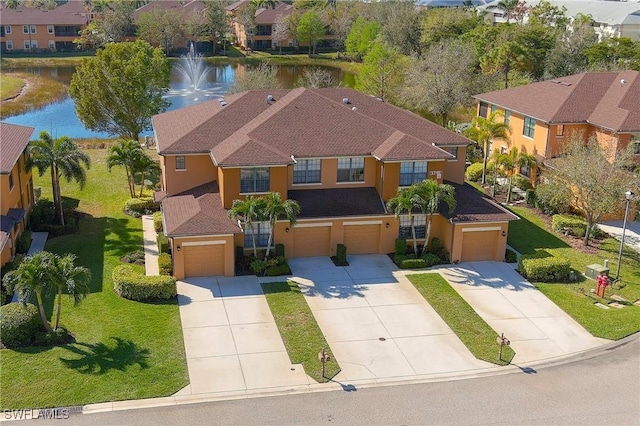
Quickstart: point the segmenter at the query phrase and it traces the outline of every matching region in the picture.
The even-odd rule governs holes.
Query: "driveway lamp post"
[[[626,204],[625,214],[623,224],[622,237],[619,250],[617,270],[615,280],[617,281],[619,278],[621,265],[621,261],[625,236],[627,222],[630,204],[630,202],[634,194],[632,191],[625,192]]]

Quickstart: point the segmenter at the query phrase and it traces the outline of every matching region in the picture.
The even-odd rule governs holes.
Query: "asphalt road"
[[[357,389],[343,392],[337,391],[270,397],[83,415],[73,413],[68,420],[44,421],[39,419],[38,424],[77,425],[173,425],[230,424],[248,425],[259,424],[285,425],[292,424],[439,424],[488,424],[509,425],[532,424],[557,425],[564,424],[591,425],[600,424],[615,425],[640,424],[640,336],[636,336],[617,348],[590,353],[588,358],[561,365],[525,369],[519,373],[473,379],[442,382]]]

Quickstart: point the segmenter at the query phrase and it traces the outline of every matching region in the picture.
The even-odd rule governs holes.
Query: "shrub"
[[[343,264],[347,263],[347,249],[345,245],[343,244],[338,244],[337,246],[336,255],[337,261],[339,264]]]
[[[56,220],[55,209],[54,203],[46,198],[41,198],[35,204],[30,215],[30,221],[31,225],[34,230],[39,230],[42,225],[49,224],[54,224]]]
[[[505,252],[505,261],[508,263],[516,263],[517,261],[517,254],[516,252],[512,250],[507,248]]]
[[[161,233],[163,230],[162,212],[161,211],[157,211],[153,213],[153,223],[154,229],[156,233]]]
[[[137,250],[126,254],[120,258],[120,261],[126,263],[131,263],[140,265],[144,265],[145,263],[145,254],[143,250]]]
[[[32,236],[32,232],[29,230],[24,230],[23,232],[18,239],[16,243],[16,252],[22,254],[26,254],[30,248]]]
[[[257,275],[263,275],[268,267],[270,266],[268,262],[262,259],[256,258],[254,258],[251,262],[249,268]]]
[[[41,322],[39,315],[38,309],[34,304],[10,303],[0,307],[0,342],[7,347],[25,346],[31,344],[40,328]]]
[[[465,178],[467,181],[476,182],[480,180],[482,176],[483,163],[479,162],[478,163],[474,163],[468,166],[465,172]]]
[[[538,258],[530,256],[522,256],[519,265],[519,270],[522,275],[530,281],[541,282],[568,282],[570,274],[570,263],[567,259],[559,257],[552,257]]]
[[[526,191],[530,189],[532,189],[532,185],[530,181],[527,177],[520,175],[515,175],[512,179],[512,186],[518,187],[519,188],[524,191]]]
[[[407,250],[407,243],[406,239],[402,238],[397,238],[395,241],[395,254],[398,255],[405,255]]]
[[[173,267],[171,255],[167,253],[161,253],[158,257],[158,263],[159,271],[160,275],[164,275],[169,276],[173,275]]]
[[[425,265],[428,267],[434,266],[435,265],[440,264],[441,260],[439,256],[433,253],[428,252],[424,252],[421,258],[425,261]]]
[[[272,266],[268,267],[266,271],[266,275],[269,276],[290,275],[291,273],[290,267],[286,264],[281,264],[283,265]]]
[[[400,255],[396,254],[393,258],[394,263],[398,266],[401,266],[402,262],[407,259],[414,259],[417,257],[412,253],[406,253],[408,254]]]
[[[159,203],[155,201],[150,197],[144,197],[142,198],[132,198],[126,201],[124,208],[125,213],[135,217],[139,217],[143,214],[149,214],[153,212],[158,211],[160,207]]]
[[[176,296],[177,292],[175,278],[168,276],[146,276],[142,270],[131,265],[120,265],[113,268],[112,276],[115,292],[122,297],[132,300],[163,299],[168,299]]]
[[[405,259],[400,263],[400,267],[405,269],[418,268],[422,268],[426,266],[426,263],[424,259]]]
[[[284,257],[285,255],[285,245],[280,243],[275,245],[275,253],[277,257]]]
[[[535,189],[527,189],[526,191],[525,200],[527,204],[532,206],[536,204],[536,196]]]
[[[33,187],[34,200],[36,203],[40,200],[42,193],[42,187],[37,186],[39,187]]]
[[[579,216],[571,215],[565,215],[557,214],[552,217],[552,229],[561,232],[567,232],[577,237],[584,237],[586,231],[587,223],[585,219]],[[606,235],[595,223],[590,230],[591,237],[596,238],[602,238]]]
[[[569,210],[571,198],[571,190],[565,186],[549,184],[542,184],[537,186],[535,190],[536,200],[536,207],[543,211],[544,213],[549,214],[564,213]]]
[[[69,342],[69,335],[67,330],[62,327],[58,327],[57,329],[50,332],[43,331],[41,332],[37,332],[35,336],[35,344],[39,346],[50,346],[62,344]]]
[[[157,242],[159,253],[169,253],[169,242],[167,237],[163,234],[158,234],[157,237]]]

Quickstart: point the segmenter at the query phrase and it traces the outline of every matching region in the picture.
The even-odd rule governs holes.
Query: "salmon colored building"
[[[16,251],[16,242],[25,228],[28,216],[34,203],[32,172],[26,168],[27,156],[26,148],[35,128],[4,123],[0,122],[0,240],[0,266],[14,259]]]
[[[154,116],[153,125],[162,171],[162,190],[155,195],[162,203],[164,232],[170,240],[176,278],[207,275],[234,276],[236,247],[251,249],[251,231],[243,223],[228,219],[227,212],[234,200],[278,191],[284,199],[295,199],[302,208],[294,226],[284,219],[275,224],[273,244],[284,244],[286,257],[335,256],[337,244],[345,244],[348,254],[389,253],[394,251],[394,241],[400,236],[410,238],[408,216],[397,218],[386,209],[386,203],[400,188],[428,179],[449,183],[456,188],[457,207],[451,214],[444,210],[434,216],[432,236],[439,238],[449,251],[453,261],[504,260],[509,221],[517,218],[464,183],[465,153],[470,141],[412,113],[351,89],[350,88],[261,90],[245,92]],[[259,247],[266,248],[270,224],[253,222]],[[417,214],[418,242],[425,245],[425,217]]]

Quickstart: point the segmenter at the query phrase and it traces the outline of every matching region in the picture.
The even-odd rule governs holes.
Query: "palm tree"
[[[506,19],[506,23],[510,23],[509,22],[511,18],[515,17],[515,12],[519,5],[520,0],[500,0],[497,4],[487,7],[487,9],[499,9],[503,11],[505,15]]]
[[[251,0],[252,4],[254,5],[256,9],[265,8],[265,9],[270,8],[275,9],[278,2],[275,0]]]
[[[423,206],[423,210],[427,217],[427,228],[425,234],[425,247],[428,244],[431,232],[433,214],[437,213],[441,202],[444,202],[447,206],[450,213],[456,208],[455,188],[448,184],[440,184],[435,180],[431,179],[427,179],[416,185],[418,192],[426,202]]]
[[[502,166],[503,154],[499,148],[495,148],[492,152],[488,160],[489,168],[493,168],[493,178],[491,196],[495,198],[496,191],[497,181],[501,166]]]
[[[89,285],[91,278],[91,274],[89,269],[81,266],[75,266],[76,255],[72,254],[67,254],[63,256],[53,255],[51,263],[50,274],[50,282],[57,290],[57,308],[55,324],[53,329],[58,330],[62,303],[62,293],[65,288],[67,292],[73,299],[76,306],[89,292]]]
[[[143,153],[141,147],[136,141],[129,139],[125,140],[118,140],[117,143],[110,148],[106,161],[107,168],[109,173],[114,166],[119,166],[124,167],[126,173],[130,194],[133,199],[135,196],[135,190],[133,168],[136,156],[139,156],[139,152]]]
[[[5,287],[11,291],[16,291],[21,302],[25,303],[33,295],[35,295],[41,319],[46,331],[48,332],[52,331],[51,326],[48,321],[45,312],[43,304],[43,292],[48,291],[51,287],[51,283],[49,278],[53,254],[44,251],[25,258],[20,264],[17,269],[9,272],[3,278],[3,283]]]
[[[261,197],[255,197],[250,195],[244,200],[237,199],[233,201],[232,205],[228,213],[229,218],[235,221],[240,217],[244,222],[246,227],[247,225],[251,233],[253,250],[254,256],[257,257],[257,251],[255,234],[253,225],[255,221],[259,221],[264,220],[264,213],[265,199]]]
[[[271,244],[273,240],[276,221],[281,217],[285,217],[289,222],[290,226],[293,226],[300,211],[300,206],[296,201],[288,199],[283,201],[279,192],[271,192],[265,196],[264,214],[268,219],[271,226],[265,257],[265,260],[269,256]]]
[[[487,118],[479,116],[474,118],[472,121],[472,127],[471,127],[465,131],[465,135],[479,144],[483,149],[484,157],[483,161],[482,184],[486,184],[486,170],[489,152],[489,145],[493,139],[501,139],[508,142],[511,131],[509,124],[502,122],[496,122],[496,118],[500,114],[500,111],[495,111]]]
[[[417,257],[418,253],[414,220],[415,211],[424,211],[426,202],[416,185],[412,185],[411,187],[398,189],[396,195],[387,202],[387,209],[394,212],[396,218],[397,218],[406,213],[409,217],[413,243],[414,253]]]
[[[43,131],[39,134],[40,139],[35,141],[31,141],[29,145],[28,151],[30,158],[27,164],[29,169],[35,166],[42,177],[48,168],[51,173],[52,187],[54,200],[61,225],[64,225],[64,218],[60,185],[60,178],[64,177],[67,182],[74,180],[83,188],[86,182],[86,169],[90,168],[90,158],[87,154],[83,152],[73,140],[66,136],[54,140],[47,131]]]
[[[150,158],[142,149],[139,149],[140,154],[136,155],[134,162],[132,166],[132,176],[134,179],[134,187],[135,185],[135,176],[140,175],[140,188],[139,197],[143,197],[143,191],[144,187],[145,177],[149,174],[160,171],[160,167],[158,163]]]

